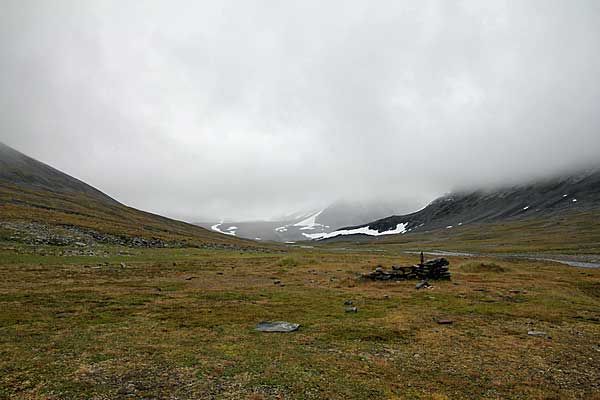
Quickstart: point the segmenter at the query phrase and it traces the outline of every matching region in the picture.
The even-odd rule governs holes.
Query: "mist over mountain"
[[[293,242],[307,240],[311,235],[324,234],[334,231],[340,227],[352,224],[360,224],[398,213],[414,210],[416,206],[408,201],[403,202],[381,200],[359,201],[339,200],[326,207],[308,212],[297,212],[275,220],[243,221],[199,222],[197,225],[225,234],[257,240],[285,242]]]
[[[566,218],[600,210],[600,167],[595,167],[567,175],[558,176],[552,179],[545,179],[523,185],[497,187],[496,189],[484,188],[479,190],[455,192],[438,198],[421,210],[410,214],[389,216],[363,225],[345,227],[328,233],[310,235],[310,238],[319,240],[347,236],[375,237],[432,231],[442,229],[455,229],[473,224],[519,221],[536,219],[551,222],[557,215]]]

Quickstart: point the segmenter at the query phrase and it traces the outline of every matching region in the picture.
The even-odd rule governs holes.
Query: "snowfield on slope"
[[[234,236],[236,236],[236,231],[238,228],[234,226],[230,227],[227,231],[223,231],[218,227],[223,224],[221,223],[219,223],[211,226],[211,230],[224,234]]]
[[[338,236],[359,234],[363,234],[371,236],[378,236],[396,234],[402,234],[407,232],[408,223],[401,223],[396,226],[396,228],[391,230],[380,232],[376,230],[370,229],[369,226],[362,227],[348,230],[341,230],[335,231],[328,233],[318,233],[312,234],[302,233],[305,237],[318,240],[332,238]]]
[[[275,231],[279,233],[287,232],[289,227],[300,227],[299,230],[314,230],[318,228],[330,228],[322,224],[316,222],[316,218],[325,210],[321,210],[311,214],[306,218],[298,222],[293,224],[289,224],[279,227],[275,228]]]

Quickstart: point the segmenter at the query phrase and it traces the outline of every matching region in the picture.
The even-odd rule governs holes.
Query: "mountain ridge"
[[[365,224],[345,227],[324,236],[313,236],[316,240],[329,239],[339,236],[365,235],[372,236],[380,236],[392,233],[404,234],[422,232],[439,229],[449,229],[470,224],[490,223],[504,221],[516,221],[531,218],[540,218],[567,213],[577,213],[600,209],[600,168],[591,168],[580,172],[554,178],[549,178],[532,183],[469,191],[459,191],[442,196],[434,200],[422,209],[409,214],[388,216]]]

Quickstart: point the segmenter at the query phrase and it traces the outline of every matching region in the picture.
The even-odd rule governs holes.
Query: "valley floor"
[[[89,254],[50,247],[36,248],[0,242],[0,399],[103,399],[126,398],[209,399],[564,399],[600,398],[600,269],[577,268],[544,261],[449,256],[452,282],[433,282],[433,289],[415,290],[415,282],[365,282],[357,276],[380,265],[385,267],[416,263],[416,255],[384,252],[290,249],[288,254],[199,249],[136,249],[107,247]],[[253,326],[262,321],[284,320],[301,324],[300,331],[282,334],[256,333]],[[348,299],[358,308],[358,313],[345,313]],[[451,325],[438,325],[440,318],[454,321]],[[546,332],[541,337],[528,335],[528,331]]]

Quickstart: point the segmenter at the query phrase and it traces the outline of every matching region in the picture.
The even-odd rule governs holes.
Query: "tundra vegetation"
[[[377,266],[410,265],[419,258],[386,244],[384,252],[352,245],[304,249],[276,247],[250,251],[201,248],[135,248],[98,244],[90,254],[80,247],[30,245],[4,239],[0,245],[0,398],[41,399],[177,398],[182,399],[497,399],[597,398],[600,387],[600,269],[575,268],[545,261],[449,257],[452,280],[431,282],[432,288],[415,290],[415,282],[383,282],[362,280],[358,275],[374,270]],[[264,333],[253,330],[258,322],[282,320],[302,324],[296,333]],[[359,311],[344,312],[349,302]]]

